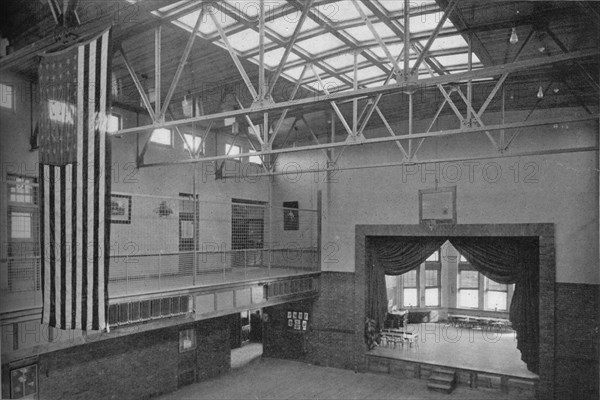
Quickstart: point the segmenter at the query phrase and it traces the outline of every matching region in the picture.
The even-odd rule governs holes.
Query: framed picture
[[[302,322],[302,330],[306,330],[307,328],[307,321],[305,320],[303,321]]]
[[[299,210],[298,212],[299,205],[298,201],[290,201],[288,202],[283,202],[283,214],[284,230],[299,230]]]
[[[293,325],[293,321],[292,319],[288,319],[288,327],[292,327]]]
[[[308,313],[306,312],[304,312],[304,320],[308,320]]]
[[[292,318],[292,313],[293,312],[289,311],[287,313],[287,318]]]
[[[32,364],[30,365],[10,370],[10,381],[11,399],[17,399],[27,397],[37,394],[38,379],[37,368],[37,364]]]
[[[422,224],[456,224],[457,220],[456,213],[456,186],[443,188],[419,190],[419,219]]]
[[[110,219],[111,223],[120,224],[131,224],[131,214],[132,200],[131,196],[127,195],[123,195],[111,194],[111,212]]]
[[[180,353],[193,350],[196,348],[196,334],[194,328],[189,328],[191,329],[187,329],[179,331],[179,351]]]
[[[297,317],[297,312],[293,312],[293,314],[292,314],[294,319],[298,318]]]

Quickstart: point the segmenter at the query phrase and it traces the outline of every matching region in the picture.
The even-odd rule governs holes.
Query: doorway
[[[262,322],[262,309],[256,309],[254,310],[245,310],[237,314],[235,314],[230,328],[231,348],[231,369],[246,367],[247,365],[260,359],[263,352],[263,338],[262,333],[263,329]]]

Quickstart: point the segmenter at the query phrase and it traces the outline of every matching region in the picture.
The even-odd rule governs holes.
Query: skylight
[[[374,87],[384,82],[386,76],[385,69],[392,70],[392,65],[387,52],[397,59],[403,48],[403,37],[397,33],[404,31],[404,2],[397,0],[371,0],[368,4],[358,1],[359,6],[387,47],[388,52],[383,50],[351,0],[344,0],[329,2],[316,0],[302,27],[282,72],[284,78],[296,83],[305,65],[313,63],[324,85],[331,91],[347,90],[352,89],[354,53],[358,51],[358,87]],[[239,56],[257,64],[259,63],[259,3],[242,0],[226,0],[217,3],[205,11],[198,35],[221,47],[226,48],[209,13],[215,17],[226,33],[228,41]],[[265,1],[265,66],[273,72],[278,68],[285,50],[296,28],[302,12],[301,2],[276,1]],[[465,69],[468,61],[468,44],[448,18],[442,26],[441,35],[432,42],[427,56],[442,65],[445,70],[452,72]],[[416,51],[424,47],[430,34],[435,30],[444,13],[434,0],[421,0],[410,3],[410,34],[419,36],[410,50],[410,67],[414,65],[418,55]],[[172,22],[181,28],[191,31],[197,20],[201,7],[208,3],[191,0],[183,0],[154,11],[157,16],[183,15]],[[309,69],[303,81],[304,88],[321,91],[323,87]],[[423,62],[418,72],[420,76],[430,76]],[[473,69],[483,66],[477,56],[473,54]],[[378,11],[387,17],[383,20],[377,17],[372,10]],[[380,65],[373,65],[374,58]],[[399,66],[404,64],[400,59]]]

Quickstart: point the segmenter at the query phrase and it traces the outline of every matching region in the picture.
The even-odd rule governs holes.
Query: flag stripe
[[[60,322],[60,326],[65,326],[65,310],[66,290],[65,286],[66,264],[65,229],[63,229],[65,226],[65,188],[66,184],[65,173],[65,166],[54,167],[56,176],[59,180],[56,193],[58,202],[57,207],[58,225],[59,229],[57,249],[60,255],[60,267],[57,281],[58,287],[57,294],[58,298],[57,311],[57,318]]]
[[[98,239],[97,243],[99,248],[97,279],[96,287],[98,288],[97,295],[98,309],[105,310],[105,272],[105,258],[109,249],[105,244],[105,229],[98,229]],[[105,110],[107,110],[108,83],[108,67],[107,63],[101,63],[100,78],[100,102],[99,109],[102,114],[102,129],[106,129],[107,118]],[[99,154],[97,161],[99,173],[98,177],[99,182],[103,179],[107,179],[105,175],[105,156],[106,142],[104,134],[98,134],[99,142],[98,150]],[[99,184],[98,203],[98,218],[99,224],[105,224],[105,216],[104,212],[105,206],[105,185],[101,183]],[[101,60],[107,60],[109,55],[108,53],[109,31],[102,36],[101,49]],[[100,328],[105,326],[104,313],[99,313],[99,318],[97,322]]]
[[[76,266],[75,270],[76,276],[76,298],[81,300],[83,291],[82,285],[83,265],[84,261],[83,257],[84,253],[83,228],[83,179],[84,175],[83,144],[85,97],[83,83],[77,86],[77,112],[78,116],[77,137],[77,168],[76,219],[76,233],[77,237],[76,242]],[[78,82],[85,82],[85,48],[82,46],[78,48]],[[76,320],[75,329],[83,329],[82,322],[82,301],[76,303],[76,309],[75,316]]]
[[[81,291],[81,319],[82,329],[87,329],[87,271],[88,249],[87,221],[85,221],[88,211],[88,196],[87,185],[89,185],[88,174],[88,155],[87,153],[88,139],[87,133],[89,128],[88,117],[89,119],[89,105],[88,90],[83,90],[83,120],[82,145],[81,149],[82,155],[82,164],[80,168],[83,175],[82,179],[83,185],[81,188],[82,192],[82,241],[81,245],[82,257],[82,263],[81,274],[82,278]],[[83,81],[89,83],[89,46],[85,46],[84,58]],[[89,87],[86,84],[85,88]]]
[[[49,237],[50,259],[50,264],[52,267],[50,270],[50,320],[49,324],[56,327],[56,258],[56,240],[55,229],[56,231],[55,220],[53,217],[55,210],[55,205],[54,188],[55,184],[54,167],[49,166],[49,178],[50,186],[53,190],[49,192],[49,221],[50,233]]]
[[[64,309],[63,314],[64,325],[65,329],[71,329],[72,319],[71,313],[72,301],[72,288],[71,284],[72,280],[72,257],[71,255],[72,249],[71,245],[73,232],[72,227],[71,193],[72,195],[72,164],[67,164],[64,173],[65,179],[63,203],[65,210],[64,218],[65,224],[64,222],[65,230],[64,228],[65,237],[63,244],[65,248],[64,260],[65,268],[63,275],[63,288],[65,293],[65,297],[63,301]]]
[[[96,41],[90,43],[89,50],[88,72],[90,85],[88,85],[88,102],[87,153],[88,158],[85,168],[89,171],[87,185],[88,190],[87,199],[87,243],[94,243],[94,220],[95,186],[94,167],[95,161],[94,157],[95,149],[95,138],[96,102],[95,94],[96,78]],[[91,246],[92,248],[88,244],[88,259],[86,288],[87,298],[87,314],[86,325],[87,329],[92,329],[93,319],[92,313],[93,309],[94,264],[96,254],[95,253],[96,246]]]
[[[43,198],[42,219],[43,217],[44,224],[42,232],[44,232],[42,241],[43,245],[44,256],[42,260],[44,273],[44,290],[43,294],[44,298],[43,323],[48,324],[50,323],[50,314],[49,305],[51,304],[50,299],[51,277],[50,272],[46,270],[46,267],[50,265],[50,248],[51,244],[50,239],[50,203],[49,196],[49,165],[42,165],[40,168],[43,174],[40,180],[44,186],[42,194]]]

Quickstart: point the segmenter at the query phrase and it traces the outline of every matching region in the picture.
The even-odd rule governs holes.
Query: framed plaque
[[[445,224],[456,224],[457,219],[456,214],[456,186],[444,188],[419,190],[419,219],[421,223],[426,225]]]

